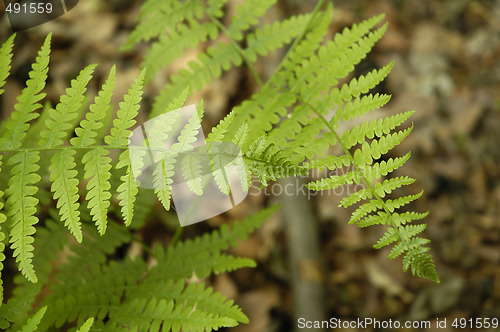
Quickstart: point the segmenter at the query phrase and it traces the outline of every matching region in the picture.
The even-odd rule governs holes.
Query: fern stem
[[[136,146],[123,146],[101,145],[89,145],[85,146],[59,146],[53,147],[11,148],[0,150],[0,153],[19,152],[27,153],[33,151],[50,151],[73,150],[90,150],[100,148],[111,150],[139,150],[146,149],[153,152],[168,152],[169,150],[161,148],[148,147]],[[274,166],[271,162],[244,155],[241,157],[246,160],[255,162],[267,165]],[[175,151],[175,153],[180,155],[187,154],[191,154],[195,153],[200,156],[213,156],[209,153],[204,153],[194,152],[189,150],[187,151]],[[235,157],[230,154],[218,153],[222,156],[227,157]]]
[[[240,54],[243,60],[254,77],[256,81],[260,88],[264,85],[263,81],[246,55],[244,51],[241,47],[234,39],[230,37],[229,31],[227,29],[220,21],[208,14],[208,15],[211,20],[227,37]]]
[[[175,231],[174,235],[169,245],[169,246],[174,247],[176,245],[180,238],[183,232],[183,227],[177,227]]]

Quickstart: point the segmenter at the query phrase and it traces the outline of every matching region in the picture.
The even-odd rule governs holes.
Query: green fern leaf
[[[139,105],[138,105],[142,98],[142,89],[145,75],[145,71],[143,70],[133,83],[125,96],[123,101],[119,103],[119,109],[117,112],[117,118],[113,122],[113,126],[110,130],[110,134],[104,139],[107,144],[111,146],[127,146],[129,143],[128,139],[131,133],[130,128],[135,125],[136,121],[135,118],[138,113]]]
[[[40,308],[28,321],[22,328],[19,332],[33,332],[37,330],[37,327],[40,322],[45,314],[46,310],[47,310],[47,306],[43,306],[45,307]]]
[[[90,318],[88,318],[85,322],[77,331],[78,332],[89,332],[94,322],[94,318],[92,317]]]
[[[200,196],[203,194],[202,168],[202,162],[201,158],[193,153],[188,152],[182,159],[181,163],[182,169],[182,174],[185,179],[190,190],[197,195]]]
[[[126,42],[122,45],[121,50],[127,50],[132,49],[133,45],[141,41],[147,41],[171,29],[175,28],[177,23],[184,20],[192,21],[195,18],[201,18],[205,9],[205,4],[200,1],[175,2],[177,1],[160,2],[155,0],[148,0],[141,7],[141,11],[138,18],[142,21],[132,32],[129,36]]]
[[[110,134],[103,139],[109,146],[127,146],[129,143],[129,137],[131,134],[130,128],[136,123],[135,118],[138,114],[139,104],[141,100],[145,71],[143,70],[134,82],[128,92],[124,97],[124,101],[120,102],[117,117],[113,122],[113,126],[110,130]],[[116,166],[117,169],[126,168],[126,174],[119,179],[122,181],[117,190],[119,203],[124,221],[126,225],[130,225],[133,217],[134,202],[138,191],[138,186],[135,177],[134,170],[140,170],[143,164],[141,158],[147,152],[138,153],[134,154],[134,158],[130,158],[129,151],[125,150],[120,155],[119,160]]]
[[[365,140],[365,138],[373,139],[375,136],[380,137],[388,134],[395,128],[401,124],[409,118],[415,111],[410,111],[408,112],[400,113],[392,116],[381,119],[377,119],[370,122],[364,122],[362,125],[356,126],[350,130],[346,130],[342,136],[342,140],[348,149],[352,147],[357,144],[362,144]]]
[[[391,218],[392,216],[393,223],[397,226],[401,225],[405,225],[405,224],[415,220],[420,220],[426,217],[429,213],[430,212],[420,213],[414,212],[412,211],[408,211],[410,212],[405,212],[400,214],[396,213],[392,213]]]
[[[0,49],[0,95],[2,95],[4,91],[2,88],[6,81],[5,81],[9,74],[11,66],[12,50],[15,37],[14,33],[7,41],[3,43]]]
[[[152,282],[150,278],[148,283],[141,283],[141,285],[133,291],[128,293],[127,297],[131,299],[137,298],[152,297],[168,301],[172,300],[176,303],[182,303],[186,306],[193,307],[197,310],[216,317],[224,317],[232,319],[237,322],[248,323],[248,319],[241,311],[241,309],[234,305],[233,301],[228,301],[218,293],[214,293],[211,287],[206,288],[203,283],[190,283],[186,285],[185,281],[182,278],[175,282],[171,278],[166,282]],[[148,277],[156,276],[158,271],[153,269],[149,272]],[[110,318],[113,320],[113,313]]]
[[[123,325],[123,322],[128,322],[128,326],[133,330],[150,331],[156,331],[160,330],[178,332],[182,330],[187,331],[199,332],[216,330],[222,327],[232,327],[237,325],[237,322],[232,319],[224,317],[220,317],[197,310],[193,307],[182,304],[177,304],[173,301],[168,301],[164,299],[158,300],[154,298],[150,300],[142,298],[137,298],[121,308],[120,312],[114,315],[115,324],[119,326]]]
[[[76,117],[76,111],[82,104],[84,100],[84,95],[87,85],[91,78],[96,65],[90,65],[81,71],[77,78],[71,81],[71,87],[66,90],[66,95],[61,96],[61,99],[55,109],[50,110],[50,118],[46,124],[48,129],[40,133],[41,138],[38,144],[42,147],[50,148],[62,145],[67,138],[69,129],[72,129],[69,121]]]
[[[159,200],[167,211],[170,209],[171,190],[172,178],[175,174],[174,167],[178,153],[171,151],[162,151],[155,154],[154,159],[156,165],[153,171],[153,183],[154,191]],[[152,122],[152,126],[148,128],[148,141],[150,149],[162,149],[165,143],[168,139],[173,130],[172,129],[179,120],[180,116],[179,111],[173,111],[183,104],[185,99],[185,93],[182,98],[174,102],[168,107],[167,112],[151,120]]]
[[[113,66],[110,71],[107,79],[100,92],[96,97],[94,103],[89,108],[89,112],[86,113],[86,118],[80,122],[80,127],[76,128],[75,131],[76,137],[73,137],[70,141],[73,146],[88,146],[96,143],[97,132],[96,131],[103,127],[102,120],[106,117],[113,92],[115,81],[116,66]]]
[[[228,70],[233,64],[239,67],[242,63],[242,57],[238,52],[234,45],[220,43],[215,46],[210,46],[205,53],[201,53],[198,57],[197,61],[190,61],[188,65],[188,69],[182,68],[177,75],[171,75],[171,83],[169,83],[163,88],[155,99],[151,113],[152,117],[156,116],[161,113],[162,108],[187,88],[194,90],[199,90],[205,85],[210,83],[215,78],[219,78],[222,74],[222,70]]]
[[[74,169],[76,165],[74,161],[75,150],[68,149],[64,149],[54,155],[51,161],[50,171],[51,190],[54,194],[54,199],[57,200],[57,207],[61,216],[61,220],[70,231],[78,242],[82,242],[82,235],[80,219],[78,187],[79,182],[76,178],[78,172]]]
[[[29,78],[26,83],[26,86],[18,97],[16,105],[14,106],[15,110],[10,119],[5,126],[6,131],[0,139],[0,149],[17,149],[22,146],[21,142],[26,135],[27,130],[30,126],[28,122],[38,117],[39,114],[33,112],[42,107],[39,101],[45,97],[45,93],[40,93],[44,87],[47,77],[50,48],[51,33],[46,38],[44,43],[41,48],[29,74]]]
[[[215,39],[218,34],[218,27],[212,22],[199,23],[193,21],[188,25],[180,24],[176,30],[172,30],[169,34],[162,34],[157,42],[152,45],[148,50],[144,58],[142,66],[147,72],[145,79],[147,83],[158,71],[165,67],[175,59],[181,57],[186,49],[191,49],[196,47],[200,42],[204,42],[210,39]]]
[[[377,242],[373,247],[376,249],[379,249],[392,243],[396,241],[400,240],[399,234],[398,234],[397,230],[393,227],[389,227],[384,235]]]
[[[324,190],[328,190],[335,189],[347,183],[351,184],[354,183],[359,184],[361,181],[361,172],[357,171],[351,171],[345,174],[341,175],[335,175],[328,178],[323,178],[317,181],[311,182],[306,185],[308,189],[317,191]],[[370,199],[369,194],[364,195]]]
[[[360,167],[368,183],[372,183],[376,179],[380,178],[381,176],[385,176],[389,174],[400,167],[410,158],[411,154],[409,151],[408,153],[401,157],[394,158],[390,158],[389,160],[376,163],[370,166],[368,165],[362,166]]]
[[[251,183],[251,175],[252,173],[246,162],[244,158],[235,158],[233,164],[236,168],[239,177],[241,181],[241,185],[244,192],[246,192],[249,190]],[[238,148],[244,145],[248,134],[248,123],[244,122],[237,132],[232,141]]]
[[[376,140],[372,140],[371,144],[364,142],[361,149],[356,150],[353,156],[354,160],[357,165],[372,164],[373,159],[379,159],[382,155],[386,153],[401,142],[410,133],[414,126],[412,126],[404,130],[391,134],[384,135],[380,139]]]
[[[84,177],[89,180],[86,186],[88,191],[85,198],[88,202],[88,207],[93,220],[97,227],[100,234],[104,234],[107,223],[107,212],[110,205],[111,194],[109,191],[111,187],[109,180],[111,176],[111,158],[107,157],[109,152],[105,149],[99,148],[95,148],[86,153],[82,159],[84,166],[85,173]]]
[[[208,136],[206,140],[207,145],[208,144],[214,142],[219,142],[223,140],[227,133],[228,129],[231,124],[234,117],[235,111],[233,110],[222,120],[221,120],[217,126],[213,127],[211,132]]]
[[[379,108],[383,106],[388,103],[391,97],[389,95],[381,94],[370,95],[372,94],[361,97],[358,97],[351,101],[343,105],[343,107],[337,110],[334,117],[330,121],[330,125],[337,128],[339,120],[347,121],[363,115],[371,111]]]
[[[242,31],[247,30],[250,26],[254,25],[259,24],[258,17],[264,15],[268,8],[274,4],[277,0],[250,0],[243,3],[236,7],[236,15],[231,18],[231,25],[228,29],[227,33],[230,38],[234,40],[239,40],[243,39]]]
[[[357,222],[368,214],[382,208],[382,204],[379,200],[375,199],[373,199],[368,202],[363,204],[356,209],[353,213],[349,221],[349,225]]]
[[[220,250],[226,250],[231,246],[235,246],[238,240],[245,240],[247,236],[262,224],[266,220],[279,209],[279,205],[274,205],[248,217],[239,222],[234,222],[230,227],[225,224],[219,230],[194,239],[181,242],[169,248],[165,254],[160,251],[157,256],[159,273],[168,273],[174,278],[188,278],[192,276],[193,272],[199,277],[208,276],[214,268],[223,273],[224,267],[248,266],[253,263],[247,260],[236,260],[227,255],[220,255]],[[223,264],[218,264],[218,261],[223,262]],[[218,259],[212,259],[212,256],[216,257]]]
[[[8,161],[8,165],[12,165],[11,171],[11,175],[6,192],[8,196],[7,202],[8,210],[8,216],[11,221],[11,228],[10,237],[11,247],[14,251],[13,255],[19,265],[19,269],[28,280],[35,283],[37,279],[32,263],[33,251],[33,235],[35,231],[34,225],[39,221],[35,214],[37,210],[38,199],[33,196],[37,193],[38,189],[36,185],[42,178],[36,173],[39,169],[37,163],[40,159],[38,151],[24,151],[14,154]]]
[[[85,171],[84,178],[89,180],[86,186],[88,192],[86,197],[92,218],[101,234],[105,232],[107,221],[107,212],[110,205],[111,194],[109,191],[111,187],[109,180],[111,176],[110,172],[111,166],[111,158],[108,157],[108,150],[101,148],[90,149],[83,157],[82,161]],[[97,131],[103,127],[103,121],[109,108],[115,81],[115,66],[113,66],[102,89],[96,97],[94,102],[90,107],[85,119],[81,121],[80,127],[75,129],[76,136],[70,140],[73,146],[88,146],[96,143]]]
[[[415,179],[407,177],[396,177],[391,179],[387,179],[382,183],[377,183],[374,185],[374,189],[378,196],[382,198],[385,197],[386,194],[390,194],[392,191],[405,185],[409,185],[413,183]]]
[[[0,192],[0,304],[4,303],[3,302],[3,279],[1,278],[4,265],[3,264],[4,259],[5,261],[4,249],[5,251],[5,246],[4,242],[5,238],[5,234],[1,227],[4,222],[5,222],[7,218],[6,217],[2,211],[4,204],[2,200],[3,195],[4,197],[4,193],[1,189]],[[3,156],[1,154],[0,156],[0,170],[1,172],[2,160]]]
[[[71,149],[64,149],[57,152],[51,160],[50,171],[51,171],[50,180],[52,183],[51,190],[54,194],[54,198],[57,202],[57,206],[60,210],[61,220],[74,236],[78,242],[82,242],[82,233],[80,220],[78,186],[79,182],[76,177],[78,173],[75,169],[76,164],[74,161],[75,150]],[[62,145],[67,138],[69,131],[72,127],[70,121],[77,116],[76,110],[82,106],[87,85],[91,78],[96,65],[90,65],[81,71],[78,77],[71,82],[71,87],[66,90],[66,95],[63,95],[60,102],[55,109],[49,109],[50,118],[46,122],[47,129],[40,133],[41,138],[38,144],[44,148],[54,148]]]
[[[404,196],[394,200],[387,200],[385,203],[390,212],[392,212],[396,209],[409,203],[421,197],[423,193],[423,191],[421,191],[421,192],[417,194]]]
[[[255,32],[247,35],[246,42],[247,47],[244,50],[245,57],[249,59],[252,62],[257,61],[257,55],[264,56],[278,48],[282,47],[283,45],[291,42],[292,38],[296,38],[302,30],[304,25],[309,21],[311,15],[300,15],[298,16],[293,16],[283,21],[277,21],[271,25],[267,24],[263,27],[255,30]]]
[[[190,117],[187,124],[182,130],[177,142],[172,145],[172,152],[187,153],[185,157],[183,158],[181,163],[182,169],[182,173],[190,189],[197,195],[201,195],[203,190],[202,185],[201,171],[202,167],[200,158],[191,153],[194,148],[193,144],[197,140],[196,136],[197,136],[201,127],[201,122],[200,124],[201,117],[196,113]]]

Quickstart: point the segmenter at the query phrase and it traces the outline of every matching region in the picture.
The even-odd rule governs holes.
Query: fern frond
[[[57,206],[60,210],[61,220],[74,236],[78,242],[82,242],[82,236],[78,198],[78,186],[79,182],[76,177],[78,173],[75,169],[74,155],[77,153],[74,149],[64,149],[56,152],[51,161],[50,170],[51,191],[54,193],[54,198],[57,202]],[[90,65],[83,69],[76,79],[72,80],[71,87],[66,90],[66,94],[61,97],[61,100],[55,109],[49,109],[50,117],[46,123],[47,129],[40,133],[41,138],[38,144],[44,148],[51,148],[61,146],[66,140],[72,126],[70,122],[77,115],[76,110],[81,107],[84,100],[84,95],[87,85],[91,78],[96,65]]]
[[[86,235],[84,239],[85,246],[74,244],[69,247],[70,253],[66,262],[58,265],[57,272],[54,276],[55,282],[50,284],[50,294],[43,299],[42,304],[48,306],[47,312],[40,324],[39,330],[43,332],[51,328],[59,328],[66,322],[71,322],[78,319],[80,324],[89,317],[93,317],[97,320],[102,320],[109,313],[110,307],[120,305],[125,288],[135,285],[139,277],[146,269],[146,265],[142,260],[132,261],[128,259],[120,262],[108,263],[109,255],[115,252],[116,248],[131,241],[130,235],[122,227],[110,222],[107,233],[101,236],[94,227],[84,223],[83,227]]]
[[[169,34],[162,34],[157,42],[150,47],[147,52],[141,67],[145,69],[147,74],[145,78],[147,83],[159,70],[165,67],[175,59],[181,57],[186,49],[191,49],[196,47],[199,43],[217,38],[218,32],[218,27],[212,22],[199,23],[195,21],[191,21],[189,25],[179,24],[176,30],[172,30]]]
[[[341,175],[334,175],[328,178],[323,178],[319,180],[311,182],[306,185],[308,189],[317,191],[324,190],[328,190],[335,189],[343,185],[347,184],[357,183],[355,184],[360,184],[362,179],[361,174],[358,170],[354,170]]]
[[[182,174],[187,182],[188,186],[195,194],[200,195],[203,193],[201,173],[202,167],[200,158],[192,153],[194,148],[194,144],[197,140],[197,136],[201,128],[201,117],[196,113],[189,118],[188,122],[184,127],[181,132],[176,143],[172,145],[171,150],[175,153],[186,153],[181,162],[182,170]]]
[[[389,174],[403,165],[411,156],[411,152],[409,152],[404,155],[405,156],[393,158],[389,158],[389,160],[385,161],[378,162],[371,165],[360,166],[360,170],[361,168],[367,182],[372,183],[376,179],[380,178],[381,176],[385,176]]]
[[[217,151],[217,148],[214,154],[213,148],[210,152],[211,160],[212,174],[216,182],[218,187],[223,194],[229,195],[231,190],[230,183],[227,175],[229,170],[228,166],[232,165],[233,159],[235,159],[233,155],[224,155],[223,151]],[[242,179],[246,179],[246,174],[245,177]]]
[[[343,105],[343,107],[337,110],[333,118],[329,122],[332,127],[337,127],[340,120],[347,121],[363,115],[373,110],[380,108],[390,101],[391,96],[383,94],[377,94],[373,95],[369,94],[362,97],[358,97],[351,101]]]
[[[310,114],[309,110],[304,109],[308,114],[302,114],[297,118],[298,113],[294,112],[289,115],[293,120],[286,118],[288,112],[287,108],[296,102],[297,98],[294,90],[289,88],[289,81],[294,75],[294,68],[307,59],[319,48],[330,23],[331,11],[330,3],[326,11],[317,15],[314,26],[309,30],[304,32],[304,27],[300,33],[306,33],[305,38],[301,39],[297,45],[291,50],[289,56],[283,60],[281,65],[283,69],[271,78],[260,92],[253,95],[251,99],[244,102],[236,109],[235,128],[246,120],[253,130],[249,134],[250,136],[248,141],[252,142],[269,131],[269,142],[283,146],[285,142],[284,138],[292,138],[297,127],[296,125],[300,120],[304,119]],[[271,131],[274,125],[279,123],[282,118],[286,127],[280,132]],[[249,145],[241,146],[244,153],[248,149]],[[307,26],[305,28],[308,29],[311,27]]]
[[[247,35],[246,42],[247,47],[244,50],[245,57],[253,62],[257,61],[257,56],[264,56],[278,48],[279,48],[286,44],[290,43],[293,38],[297,37],[302,30],[304,25],[309,21],[311,14],[294,16],[293,16],[285,20],[275,22],[271,25],[267,24],[262,27],[257,29],[252,33]]]
[[[117,118],[113,120],[113,125],[108,136],[104,139],[107,144],[111,146],[126,146],[130,143],[128,139],[131,134],[130,128],[135,125],[136,121],[135,118],[138,114],[139,104],[142,98],[142,91],[145,73],[144,69],[132,84],[128,92],[124,97],[124,99],[119,105],[119,109],[117,112]]]
[[[12,166],[10,174],[11,175],[6,192],[8,196],[7,202],[8,210],[8,216],[11,222],[11,226],[10,239],[11,247],[14,251],[13,255],[16,259],[19,269],[28,280],[35,283],[37,279],[32,263],[33,251],[33,235],[35,231],[34,225],[38,222],[38,218],[35,214],[37,210],[38,199],[34,197],[38,190],[36,185],[42,178],[36,173],[39,169],[37,163],[40,159],[38,151],[23,151],[15,154],[9,159],[7,163]]]
[[[173,301],[168,301],[164,299],[158,300],[154,298],[150,300],[142,298],[136,298],[122,308],[114,317],[114,323],[118,326],[123,326],[125,321],[132,330],[151,331],[160,331],[158,330],[178,332],[182,330],[187,331],[199,332],[217,330],[222,327],[232,327],[237,325],[237,322],[232,319],[209,314],[190,306],[185,306],[181,303],[177,304]]]
[[[138,114],[139,104],[142,98],[142,89],[144,81],[145,72],[144,69],[132,84],[128,92],[124,97],[124,99],[119,105],[119,109],[117,112],[117,117],[113,122],[113,126],[110,130],[110,134],[103,139],[109,146],[127,146],[129,143],[129,137],[131,134],[130,128],[136,123],[135,118]],[[117,169],[126,168],[126,174],[120,177],[122,182],[117,189],[119,203],[124,221],[126,225],[130,225],[133,217],[134,202],[138,191],[138,186],[134,177],[138,175],[133,171],[142,169],[142,158],[146,152],[144,151],[133,154],[135,155],[131,158],[129,151],[125,150],[120,154],[118,162],[116,166]],[[105,230],[105,224],[102,228],[102,234]]]
[[[175,293],[170,295],[180,303],[185,303],[189,306],[196,306],[196,308],[209,314],[217,315],[221,315],[221,312],[225,316],[238,322],[248,323],[248,318],[243,314],[239,308],[233,305],[234,301],[227,301],[224,296],[223,296],[218,293],[214,293],[212,287],[205,288],[204,283],[197,284],[193,283],[186,286],[182,292]],[[183,280],[179,282],[183,285]],[[164,289],[168,289],[166,286]],[[201,296],[198,294],[204,294]]]
[[[245,240],[250,232],[254,230],[280,208],[276,205],[265,209],[244,219],[240,222],[234,222],[230,227],[225,224],[217,231],[198,237],[193,240],[188,240],[178,243],[165,252],[159,251],[157,256],[159,273],[169,273],[174,278],[189,278],[194,273],[201,278],[209,275],[211,271],[215,268],[220,272],[224,272],[224,267],[228,267],[235,264],[229,264],[228,259],[233,259],[226,255],[220,255],[220,250],[226,250],[231,246],[235,246],[238,240]],[[238,265],[248,266],[249,261],[233,261]],[[224,260],[224,264],[216,264],[220,260]]]
[[[387,153],[390,150],[397,145],[401,143],[404,138],[409,135],[414,126],[412,126],[406,129],[392,134],[388,134],[383,136],[377,140],[373,140],[370,144],[366,142],[363,143],[361,149],[356,150],[353,156],[354,162],[358,165],[372,164],[373,159],[379,159],[382,155]]]
[[[306,171],[305,169],[290,162],[286,156],[283,156],[283,151],[278,149],[273,143],[267,145],[267,140],[265,136],[262,136],[250,146],[249,150],[246,154],[250,161],[249,166],[253,173],[256,174],[262,184],[267,185],[267,180],[276,180],[283,177],[299,175],[304,175]]]
[[[64,149],[55,154],[51,161],[50,171],[51,190],[54,194],[54,198],[57,202],[57,207],[60,213],[61,219],[78,242],[82,242],[82,235],[80,219],[78,187],[79,182],[77,178],[76,179],[78,172],[74,169],[76,165],[74,161],[75,150],[68,149]]]
[[[249,0],[241,4],[236,7],[236,15],[231,18],[231,24],[229,28],[227,33],[230,38],[234,40],[239,40],[243,39],[242,31],[248,30],[250,26],[255,25],[259,23],[258,18],[263,15],[264,15],[268,8],[274,4],[277,0]]]
[[[15,286],[11,296],[5,305],[7,308],[6,318],[12,322],[11,330],[19,330],[32,314],[32,307],[43,286],[48,282],[50,273],[52,272],[54,267],[51,263],[56,259],[58,254],[68,242],[69,239],[67,230],[61,223],[57,223],[49,219],[44,222],[44,226],[38,227],[36,234],[34,236],[34,246],[36,250],[36,254],[33,258],[33,262],[34,268],[37,274],[38,282],[34,283],[30,282],[23,276],[19,274],[14,277],[14,282]],[[55,209],[48,212],[56,218],[58,213]]]
[[[91,150],[84,155],[82,159],[84,166],[85,173],[84,178],[89,179],[87,183],[86,188],[88,191],[85,198],[88,202],[88,207],[93,220],[101,234],[105,232],[107,221],[107,212],[110,205],[111,194],[110,191],[111,185],[109,181],[111,174],[111,158],[107,157],[109,152],[105,149],[99,148]]]
[[[220,43],[215,46],[210,46],[207,51],[198,55],[197,61],[190,61],[187,68],[182,68],[177,75],[171,75],[171,83],[166,84],[155,99],[151,113],[153,117],[159,115],[162,107],[172,100],[188,87],[194,90],[199,90],[205,85],[209,84],[213,79],[218,78],[222,75],[222,70],[227,70],[234,65],[240,66],[243,60],[234,45]]]
[[[290,79],[293,77],[295,68],[305,60],[310,58],[318,49],[323,41],[329,25],[331,21],[332,9],[332,5],[330,2],[325,10],[314,17],[314,25],[309,20],[309,25],[304,28],[311,29],[304,32],[307,33],[292,50],[288,57],[283,62],[283,67],[285,70],[280,75],[280,79]]]
[[[88,146],[96,143],[97,132],[96,131],[103,127],[103,120],[108,112],[110,103],[114,88],[115,80],[116,67],[112,66],[107,79],[101,90],[95,98],[94,103],[90,105],[89,110],[86,114],[86,118],[81,121],[79,127],[75,129],[76,137],[71,138],[70,142],[74,146]]]
[[[432,256],[430,254],[426,254],[429,248],[421,246],[417,248],[407,252],[403,260],[403,268],[405,272],[410,266],[413,275],[417,275],[420,277],[427,278],[437,283],[441,282],[440,281],[436,271]]]
[[[207,273],[223,271],[241,266],[254,266],[253,260],[238,258],[220,253],[245,237],[278,209],[277,205],[244,219],[241,223],[235,221],[230,228],[225,224],[220,230],[196,239],[178,243],[166,250],[159,248],[156,257],[158,263],[151,268],[139,257],[134,261],[128,259],[119,262],[109,261],[110,254],[131,239],[130,234],[115,223],[109,223],[109,228],[105,235],[99,236],[95,228],[83,225],[86,235],[84,241],[90,241],[84,246],[77,244],[71,245],[67,261],[59,265],[54,277],[57,282],[51,284],[51,293],[43,300],[42,305],[48,305],[47,313],[40,324],[40,331],[62,327],[63,323],[77,320],[79,325],[89,317],[95,317],[96,321],[108,320],[102,328],[111,331],[119,330],[124,326],[137,326],[141,329],[174,328],[181,327],[185,330],[195,330],[200,326],[210,326],[204,319],[214,323],[216,328],[249,321],[238,307],[203,284],[186,284],[183,276],[190,277],[194,270],[197,275],[203,276]],[[173,304],[173,310],[162,312],[152,304],[161,302]],[[140,305],[136,307],[137,300],[149,302],[150,309]],[[199,318],[194,319],[193,312],[198,312]]]
[[[373,247],[376,249],[379,249],[392,243],[396,241],[400,240],[400,238],[396,228],[393,227],[389,227],[384,235],[377,242]]]
[[[90,318],[88,318],[85,322],[77,331],[78,332],[89,332],[94,322],[94,318],[92,317]]]
[[[390,97],[386,95],[365,96],[360,98],[361,94],[367,93],[381,82],[389,73],[393,66],[393,62],[392,62],[378,70],[375,69],[366,75],[358,78],[353,78],[350,82],[343,85],[340,89],[334,88],[328,96],[329,100],[326,104],[342,106],[344,102],[350,102],[337,111],[334,117],[330,122],[333,127],[337,127],[337,123],[341,118],[345,121],[362,115],[373,109],[379,108],[389,101]],[[351,103],[352,98],[357,98]]]
[[[122,45],[121,50],[127,50],[132,49],[133,45],[141,41],[147,41],[165,32],[174,28],[178,22],[185,20],[191,21],[195,18],[201,18],[205,9],[203,2],[198,0],[182,2],[149,0],[142,5],[138,18],[141,22],[132,32],[128,37],[126,42]]]
[[[37,330],[37,327],[40,322],[45,314],[46,310],[47,310],[47,306],[43,306],[45,307],[40,308],[27,322],[22,328],[19,332],[33,332]]]
[[[165,282],[151,282],[150,278],[148,283],[143,283],[136,289],[126,294],[129,299],[146,298],[151,298],[162,299],[166,301],[174,301],[174,303],[193,308],[200,312],[220,318],[230,319],[235,322],[241,322],[245,323],[249,320],[232,301],[228,301],[218,293],[214,293],[212,288],[206,288],[203,283],[192,283],[186,285],[185,281],[181,279],[175,282],[172,278]],[[122,326],[127,318],[122,316],[118,311],[110,313],[110,325],[113,326],[119,325],[119,321],[122,320]],[[154,267],[148,274],[148,278],[152,274],[156,274]],[[142,323],[148,324],[147,320]],[[124,305],[128,307],[129,303]],[[138,322],[141,319],[137,317]],[[166,316],[164,320],[168,320]]]
[[[8,40],[3,43],[0,49],[0,95],[2,95],[4,91],[2,88],[6,81],[5,81],[9,74],[11,67],[12,50],[15,37],[14,33]]]
[[[17,98],[18,101],[14,107],[15,109],[5,126],[6,131],[0,139],[0,149],[19,149],[22,145],[22,141],[25,136],[30,126],[28,122],[38,117],[39,114],[33,112],[42,107],[39,101],[45,97],[45,93],[40,93],[44,87],[47,77],[50,49],[50,45],[51,33],[46,38],[41,48],[29,74],[29,78],[26,83],[26,86]]]
[[[106,229],[107,217],[107,212],[110,205],[111,194],[109,191],[111,187],[109,180],[111,176],[110,172],[111,166],[111,158],[108,157],[109,151],[103,148],[97,148],[89,150],[83,157],[82,161],[85,171],[84,178],[89,180],[86,186],[88,192],[86,197],[92,218],[102,235]],[[109,108],[115,81],[115,66],[113,66],[110,71],[107,79],[101,90],[90,107],[85,119],[81,121],[80,126],[75,129],[76,137],[72,138],[70,141],[73,146],[88,146],[96,143],[97,131],[103,127],[103,121]]]
[[[181,159],[182,174],[187,183],[190,190],[197,195],[200,196],[203,194],[202,171],[202,159],[198,156],[192,153],[188,153]]]
[[[177,153],[172,151],[164,151],[155,153],[154,160],[156,163],[153,173],[153,185],[154,191],[160,201],[167,211],[170,209],[171,188],[172,178],[175,174],[174,169],[174,165],[176,162]],[[174,125],[179,121],[180,116],[179,111],[173,111],[185,102],[185,94],[184,97],[170,105],[165,113],[152,119],[148,124],[150,124],[147,129],[148,143],[151,149],[161,149],[167,141]]]
[[[390,199],[385,201],[385,205],[390,212],[392,212],[396,209],[408,204],[409,203],[421,197],[423,193],[423,191],[421,191],[421,192],[417,194],[404,196],[396,199],[394,200],[390,200]]]
[[[387,194],[389,194],[394,190],[403,186],[411,184],[416,180],[408,177],[395,177],[397,178],[387,179],[382,183],[377,182],[373,187],[373,189],[369,188],[365,188],[358,191],[349,196],[344,198],[338,206],[347,207],[357,203],[362,200],[367,199],[371,199],[373,196],[373,191],[374,190],[377,195],[382,198]]]
[[[4,202],[2,200],[4,193],[1,189],[0,192],[0,306],[3,302],[3,279],[1,278],[4,265],[3,266],[3,262],[5,259],[4,251],[5,249],[5,243],[4,245],[5,235],[3,228],[2,230],[2,225],[6,220],[7,219],[2,210],[4,206]],[[0,170],[1,172],[2,160],[3,156],[0,153]]]
[[[236,170],[241,181],[242,188],[245,193],[249,190],[251,183],[251,176],[252,172],[246,163],[244,158],[235,158],[233,164],[236,168]],[[232,141],[237,147],[243,146],[246,140],[248,133],[248,123],[244,122],[237,132]]]
[[[381,138],[383,134],[387,135],[394,129],[408,119],[415,111],[407,111],[409,112],[400,113],[392,116],[379,119],[372,120],[371,122],[365,122],[361,125],[356,126],[353,128],[344,132],[342,136],[342,140],[347,148],[350,148],[357,144],[362,144],[366,138],[372,139],[376,136]]]
[[[211,132],[208,136],[205,143],[209,144],[213,142],[219,142],[223,140],[226,135],[229,128],[233,120],[235,113],[234,109],[223,119],[221,120],[217,126],[213,127]]]
[[[290,81],[291,90],[299,90],[303,99],[308,102],[311,102],[322,114],[326,104],[322,107],[318,107],[318,100],[321,104],[323,99],[322,93],[329,90],[331,85],[336,85],[339,79],[346,77],[363,58],[365,58],[375,44],[383,35],[387,28],[387,23],[384,26],[353,43],[350,45],[339,45],[333,42],[329,42],[325,48],[321,48],[317,55],[314,55],[295,69],[295,74]]]
[[[50,148],[62,145],[68,136],[68,131],[71,127],[69,123],[76,115],[76,110],[82,105],[87,85],[91,78],[96,65],[90,65],[81,71],[77,78],[71,81],[71,87],[66,89],[66,94],[61,97],[60,101],[55,108],[50,111],[50,119],[47,120],[47,130],[41,132],[40,134],[41,138],[38,144],[42,147]]]

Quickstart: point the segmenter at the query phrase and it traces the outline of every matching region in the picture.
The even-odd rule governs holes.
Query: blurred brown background
[[[447,318],[449,331],[454,318],[500,317],[500,1],[445,0],[441,1],[411,0],[342,1],[336,0],[330,35],[344,27],[384,12],[389,25],[388,32],[357,70],[361,74],[395,60],[395,68],[379,90],[393,95],[391,102],[381,111],[387,114],[415,109],[413,133],[390,154],[401,155],[412,149],[412,158],[397,174],[414,176],[417,180],[409,189],[414,193],[424,188],[424,197],[412,206],[419,211],[430,210],[426,235],[430,240],[442,284],[436,285],[403,272],[400,260],[386,261],[387,251],[371,249],[383,230],[376,227],[361,229],[346,224],[352,211],[336,207],[341,198],[337,195],[318,195],[310,200],[320,232],[319,244],[326,270],[325,281],[327,318],[335,317],[347,320],[368,317],[384,320],[431,320]],[[92,89],[97,89],[112,64],[117,64],[116,104],[136,75],[147,45],[142,43],[126,54],[117,51],[132,29],[142,1],[126,0],[82,0],[72,11],[56,20],[17,34],[11,77],[0,100],[3,117],[8,113],[21,89],[36,53],[47,32],[53,32],[51,66],[46,93],[55,104],[70,80],[87,64],[99,63]],[[257,259],[258,267],[215,277],[210,280],[219,291],[237,301],[252,322],[231,330],[240,332],[267,331],[291,331],[298,325],[293,316],[293,301],[287,263],[288,248],[294,245],[285,241],[283,222],[276,216],[234,251],[238,254]],[[230,70],[212,85],[193,97],[192,102],[204,97],[207,113],[204,123],[205,132],[257,87],[244,67]],[[229,219],[243,217],[278,198],[268,196],[249,196],[241,205],[222,216],[188,228],[184,237],[194,236]],[[315,1],[283,0],[264,17],[267,22],[312,10]],[[175,66],[148,85],[143,105],[146,109]],[[259,62],[257,67],[262,77],[269,77],[282,55],[276,54]],[[11,33],[5,13],[0,18],[0,34],[2,43]],[[197,54],[192,51],[177,63],[183,63]],[[239,1],[229,1],[228,10],[232,10]],[[169,239],[171,234],[159,235]]]

